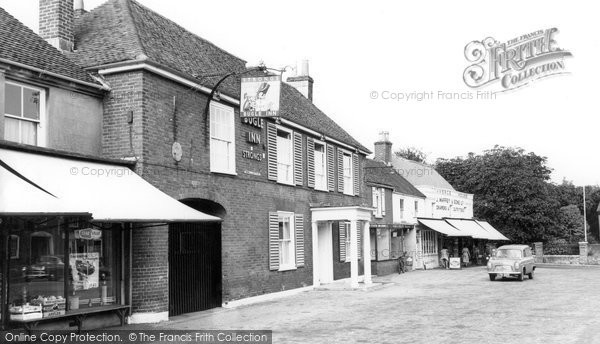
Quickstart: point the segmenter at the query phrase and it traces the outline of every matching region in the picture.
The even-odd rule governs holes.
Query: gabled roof
[[[74,27],[76,52],[70,56],[78,63],[85,68],[133,60],[143,60],[167,67],[181,73],[200,79],[200,83],[206,86],[211,86],[219,80],[221,76],[205,78],[206,75],[225,74],[234,71],[244,71],[246,62],[187,30],[170,20],[132,0],[110,0],[76,19]],[[220,90],[227,94],[239,97],[239,91],[230,79],[221,86]]]
[[[424,198],[426,197],[407,180],[395,171],[393,167],[389,166],[382,162],[369,159],[365,159],[364,177],[367,184],[380,185],[385,185],[392,189],[396,192],[417,197]]]
[[[408,180],[413,186],[431,186],[442,189],[455,190],[433,167],[397,156],[393,153],[391,164],[398,172],[398,173]]]
[[[75,20],[75,40],[76,52],[71,55],[74,60],[83,67],[90,68],[113,63],[138,60],[155,64],[176,71],[205,86],[211,87],[223,76],[231,72],[245,70],[246,62],[185,29],[173,22],[132,0],[110,0]],[[281,94],[281,116],[288,120],[365,151],[370,152],[292,86],[282,83]],[[240,78],[228,78],[219,88],[220,92],[240,99]]]
[[[81,81],[88,83],[93,83],[102,86],[98,82],[91,77],[88,73],[35,33],[3,9],[0,7],[0,58],[8,60],[16,63]]]

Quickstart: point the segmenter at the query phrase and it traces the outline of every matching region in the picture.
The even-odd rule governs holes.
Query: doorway
[[[334,275],[333,274],[333,249],[332,230],[332,226],[330,222],[320,222],[318,225],[318,253],[319,265],[318,263],[319,271],[319,282],[323,284],[333,282]]]

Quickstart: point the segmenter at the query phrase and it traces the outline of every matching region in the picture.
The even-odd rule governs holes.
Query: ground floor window
[[[102,225],[92,224],[83,218],[67,217],[14,217],[5,219],[3,226],[4,244],[1,251],[7,250],[11,254],[1,253],[2,258],[7,257],[8,269],[3,275],[8,276],[7,298],[10,320],[23,320],[60,315],[72,310],[116,304],[120,304],[120,269],[121,253],[118,239],[121,232],[121,225]]]
[[[376,238],[375,243],[375,249],[376,253],[374,258],[378,261],[381,261],[400,258],[405,251],[405,229],[381,228],[375,228],[374,233]]]

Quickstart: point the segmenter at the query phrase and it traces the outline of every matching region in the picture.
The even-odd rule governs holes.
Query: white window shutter
[[[267,122],[267,142],[268,164],[268,179],[271,180],[277,181],[277,176],[278,172],[277,165],[277,130],[275,125]]]
[[[294,177],[296,185],[303,185],[303,159],[302,134],[295,132],[294,131],[293,138],[294,162]]]
[[[279,218],[277,212],[269,212],[269,270],[279,270]]]
[[[308,187],[314,188],[315,186],[315,173],[314,154],[314,150],[315,148],[314,143],[314,139],[310,137],[307,137],[307,149],[306,147],[307,155],[307,177]]]
[[[304,222],[304,218],[302,214],[295,214],[295,233],[296,255],[296,267],[305,267],[304,248],[304,227],[303,229]]]
[[[338,167],[337,171],[338,187],[338,192],[343,193],[344,191],[344,172],[343,155],[343,151],[338,148],[337,151],[337,163]]]
[[[340,262],[345,262],[346,260],[346,224],[343,222],[338,222],[339,234],[339,244]]]
[[[327,172],[328,190],[331,191],[335,191],[335,160],[334,147],[330,145],[327,145]]]
[[[352,154],[353,174],[353,183],[354,195],[359,197],[360,193],[360,186],[359,179],[360,175],[359,172],[360,172],[358,155],[356,154]]]

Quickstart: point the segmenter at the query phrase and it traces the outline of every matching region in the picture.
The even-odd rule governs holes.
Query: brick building
[[[370,264],[357,265],[362,253],[371,213],[361,191],[364,160],[369,151],[315,106],[312,102],[313,81],[307,70],[281,84],[281,109],[279,118],[246,119],[239,116],[240,80],[238,75],[226,79],[208,106],[210,91],[221,77],[231,72],[244,73],[246,62],[182,28],[176,24],[132,0],[111,0],[89,12],[79,10],[72,27],[74,50],[64,53],[87,71],[101,76],[111,90],[103,102],[101,153],[103,157],[135,161],[135,171],[147,181],[174,198],[200,211],[217,216],[224,221],[210,225],[176,224],[132,229],[132,322],[163,320],[172,315],[214,307],[255,296],[307,287],[337,279],[350,278],[353,285],[357,284],[359,274],[370,269]],[[185,264],[198,264],[194,270]],[[195,247],[183,247],[192,241]]]

